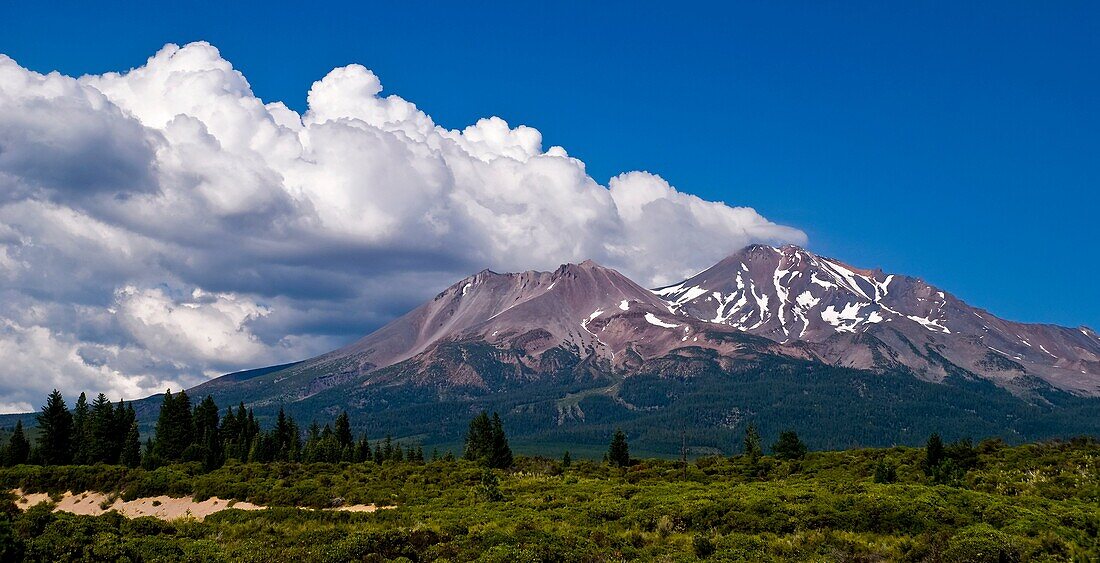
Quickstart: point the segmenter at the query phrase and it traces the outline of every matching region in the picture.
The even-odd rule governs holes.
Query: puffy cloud
[[[751,242],[805,242],[803,232],[770,222],[752,209],[704,201],[647,172],[628,172],[602,186],[586,174],[585,165],[558,146],[543,150],[540,131],[491,116],[461,130],[445,130],[408,100],[384,94],[380,78],[360,64],[334,69],[309,89],[307,111],[300,115],[279,102],[264,103],[253,93],[247,79],[207,43],[166,46],[141,66],[128,72],[79,77],[35,73],[0,54],[0,359],[1,410],[35,404],[48,389],[103,391],[134,397],[172,385],[189,385],[220,372],[306,357],[333,348],[401,313],[454,280],[486,266],[499,270],[549,269],[562,262],[590,258],[655,285],[682,277]]]

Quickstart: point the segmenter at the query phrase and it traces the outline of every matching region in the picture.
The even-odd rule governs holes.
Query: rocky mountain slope
[[[743,249],[686,281],[654,291],[677,314],[729,326],[783,343],[805,342],[818,358],[830,364],[876,370],[908,369],[925,380],[940,381],[954,373],[968,373],[991,380],[1018,393],[1044,383],[1079,395],[1100,396],[1100,336],[1086,327],[1073,329],[1051,325],[1018,323],[1002,320],[916,278],[856,268],[791,245],[780,248],[757,245]]]
[[[299,401],[327,389],[353,381],[362,387],[404,385],[473,393],[494,392],[545,379],[574,382],[636,372],[649,361],[671,355],[696,355],[704,351],[723,364],[761,355],[777,355],[808,360],[813,358],[806,350],[750,335],[734,327],[674,314],[660,297],[613,270],[588,261],[563,265],[553,272],[528,272],[501,274],[486,270],[455,283],[428,302],[351,345],[260,378],[230,382],[238,391],[251,387],[283,390],[271,401]],[[206,388],[222,386],[217,379]]]

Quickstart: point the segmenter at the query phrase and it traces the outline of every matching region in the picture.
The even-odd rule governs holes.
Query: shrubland
[[[226,510],[204,519],[164,522],[150,518],[127,519],[115,513],[92,517],[52,512],[49,505],[17,507],[13,498],[4,499],[0,511],[0,560],[9,561],[369,561],[373,560],[454,561],[784,560],[913,561],[1084,561],[1100,559],[1100,444],[1090,438],[1009,446],[997,441],[946,444],[944,458],[929,468],[926,448],[894,448],[812,452],[786,459],[770,455],[697,458],[693,460],[631,459],[623,466],[590,459],[562,460],[518,455],[508,469],[490,469],[478,460],[393,461],[353,463],[234,462],[207,472],[200,461],[148,468],[107,465],[18,466],[0,469],[0,489],[30,492],[101,491],[132,498],[162,494],[233,499],[270,507],[259,511]],[[341,504],[375,503],[394,507],[369,514],[315,510]]]

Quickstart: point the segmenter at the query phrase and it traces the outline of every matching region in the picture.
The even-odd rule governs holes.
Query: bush
[[[944,555],[945,560],[960,563],[1010,563],[1022,560],[1020,550],[1010,537],[985,524],[980,524],[965,529],[950,539]]]
[[[716,549],[715,543],[708,535],[702,534],[696,534],[692,540],[692,546],[694,554],[701,559],[705,559],[713,555]]]

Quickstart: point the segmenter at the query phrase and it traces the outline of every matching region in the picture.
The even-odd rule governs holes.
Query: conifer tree
[[[471,420],[465,439],[464,452],[464,458],[470,461],[477,461],[483,463],[487,463],[490,457],[493,440],[493,425],[487,413],[483,411]]]
[[[184,451],[194,443],[194,428],[190,400],[184,390],[173,396],[169,390],[164,397],[155,430],[154,453],[160,458],[166,461],[178,461],[182,459]]]
[[[353,445],[353,438],[350,426],[350,420],[346,411],[343,411],[337,418],[335,422],[335,430],[336,438],[341,448],[345,448]]]
[[[86,393],[81,392],[73,408],[73,455],[72,462],[78,464],[88,464],[93,462],[90,460],[89,449],[91,445],[92,439],[89,432],[89,422],[90,408],[87,402],[87,398]]]
[[[772,450],[776,458],[789,460],[802,459],[807,454],[807,448],[798,436],[796,432],[792,430],[788,430],[780,433],[777,442],[772,446]]]
[[[17,421],[12,434],[0,457],[5,465],[10,466],[24,464],[28,462],[30,451],[30,444],[25,435],[23,425],[21,420]]]
[[[490,452],[489,466],[494,468],[503,469],[513,466],[513,455],[503,428],[502,422],[498,414],[494,412],[492,420],[492,438],[490,448]]]
[[[389,434],[387,434],[384,439],[381,449],[382,453],[382,461],[392,460],[394,457],[394,448],[392,436]]]
[[[273,437],[276,444],[275,453],[277,460],[286,461],[290,459],[290,445],[291,439],[290,435],[291,431],[289,422],[284,410],[281,406],[277,416],[275,428],[273,430]]]
[[[567,449],[563,454],[562,461],[562,467],[567,468],[572,464],[572,458],[570,453]]]
[[[119,458],[119,464],[129,467],[137,467],[141,464],[140,443],[138,425],[136,420],[131,422],[130,427],[125,436]]]
[[[112,464],[118,461],[112,458],[112,442],[117,439],[115,434],[114,407],[104,394],[100,393],[92,402],[86,425],[85,436],[86,444],[82,451],[86,451],[85,463],[105,463]]]
[[[241,431],[233,407],[227,407],[225,413],[222,417],[219,431],[222,441],[222,449],[224,458],[227,460],[231,458],[239,459],[235,447],[236,439]]]
[[[924,472],[931,476],[945,459],[945,448],[942,440],[938,433],[933,433],[929,438],[926,444],[925,453],[925,457],[922,464]]]
[[[619,467],[625,467],[630,465],[630,458],[629,449],[625,433],[621,429],[617,429],[614,434],[608,450],[607,457],[608,461],[613,465]]]
[[[356,443],[354,455],[354,462],[361,463],[368,461],[372,461],[372,451],[367,437],[364,434]]]
[[[755,424],[750,423],[746,429],[743,445],[743,453],[752,460],[754,461],[760,457],[762,453],[762,442],[759,434],[756,428]]]
[[[385,456],[384,443],[380,442],[376,444],[373,453],[373,460],[375,464],[381,465],[385,460]]]
[[[113,453],[113,458],[117,459],[121,455],[121,451],[124,443],[126,434],[129,430],[133,412],[133,408],[120,398],[116,404],[113,418],[114,424],[112,432],[113,437],[112,442]]]
[[[46,403],[37,416],[37,423],[40,433],[38,441],[38,454],[44,465],[65,465],[70,463],[72,459],[73,443],[73,418],[60,392],[55,389],[48,397]]]
[[[193,419],[195,427],[194,437],[198,452],[197,459],[202,462],[204,469],[209,471],[220,467],[224,462],[220,430],[218,409],[212,397],[207,395],[194,410]]]

